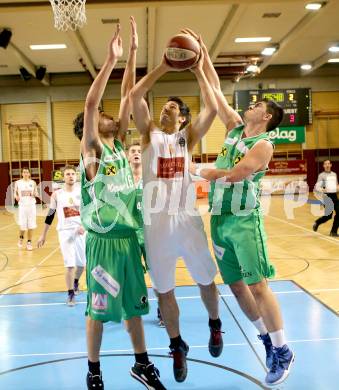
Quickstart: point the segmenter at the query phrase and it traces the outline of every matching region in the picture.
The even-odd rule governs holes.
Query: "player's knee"
[[[174,290],[173,288],[172,290],[168,291],[169,292],[162,293],[158,291],[158,298],[160,302],[167,302],[171,300],[175,299]]]
[[[125,321],[125,327],[128,333],[133,333],[134,331],[142,326],[142,320],[140,316],[136,317],[133,317]]]
[[[245,283],[241,280],[238,281],[233,283],[229,285],[230,288],[232,292],[235,297],[239,297],[243,295],[245,292],[246,287]]]
[[[256,298],[260,298],[262,296],[267,292],[267,288],[268,288],[266,280],[265,280],[260,281],[260,282],[249,285],[249,287],[252,293]]]

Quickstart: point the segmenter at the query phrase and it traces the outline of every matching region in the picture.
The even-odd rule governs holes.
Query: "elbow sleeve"
[[[45,223],[49,225],[51,225],[53,221],[55,214],[56,210],[54,209],[49,209],[49,211],[45,219]]]

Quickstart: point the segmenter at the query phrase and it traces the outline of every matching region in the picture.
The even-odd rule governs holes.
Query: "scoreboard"
[[[267,99],[276,101],[284,110],[284,115],[280,126],[304,126],[312,123],[311,90],[307,88],[301,88],[297,89],[281,89],[259,90],[254,90],[234,91],[234,109],[242,116],[249,106],[253,105],[265,98]]]

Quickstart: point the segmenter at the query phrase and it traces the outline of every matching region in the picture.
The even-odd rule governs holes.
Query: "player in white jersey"
[[[135,142],[128,146],[127,151],[127,156],[132,172],[135,186],[137,194],[137,207],[140,212],[140,227],[137,231],[137,236],[139,245],[141,249],[145,265],[145,273],[147,269],[148,269],[144,237],[142,211],[142,200],[143,186],[142,173],[141,150],[141,146],[139,142]],[[158,323],[159,327],[165,327],[165,325],[158,305],[157,311]],[[158,293],[155,288],[153,291],[158,299]]]
[[[18,223],[20,228],[18,245],[21,249],[23,246],[24,234],[27,230],[27,239],[26,250],[33,250],[32,241],[32,237],[33,229],[37,228],[36,219],[36,197],[39,197],[36,182],[30,179],[30,170],[27,168],[22,168],[22,179],[16,181],[14,189],[15,194],[15,198],[18,203],[19,219]]]
[[[85,248],[85,231],[81,225],[80,212],[80,187],[76,182],[76,170],[74,166],[66,165],[63,170],[64,184],[63,188],[59,189],[52,193],[49,211],[45,220],[45,224],[43,232],[38,241],[38,247],[42,247],[46,240],[47,233],[53,220],[55,213],[57,214],[58,220],[57,228],[60,246],[64,261],[66,286],[68,291],[67,302],[68,306],[74,306],[75,302],[75,295],[79,293],[79,280],[86,265]]]
[[[143,196],[144,229],[147,260],[153,285],[159,293],[159,303],[161,311],[170,340],[170,348],[173,359],[173,370],[176,381],[183,382],[187,375],[186,356],[190,347],[181,339],[179,324],[179,309],[174,295],[176,262],[179,256],[183,258],[190,273],[200,289],[201,296],[209,315],[210,338],[209,343],[209,350],[212,356],[217,357],[222,351],[221,322],[219,318],[218,295],[214,280],[217,270],[208,248],[208,244],[201,217],[195,208],[195,188],[190,176],[189,167],[193,148],[207,132],[217,114],[217,103],[202,68],[203,56],[201,56],[199,63],[192,71],[197,77],[205,107],[191,125],[189,108],[178,97],[171,97],[163,107],[160,116],[160,128],[157,127],[151,119],[149,110],[143,97],[152,87],[157,80],[167,72],[173,70],[165,60],[135,85],[130,94],[133,106],[133,115],[137,129],[141,132],[142,146],[142,165],[144,189]],[[153,196],[154,191],[158,196]]]
[[[328,221],[332,218],[334,210],[334,219],[332,227],[330,232],[330,236],[335,237],[339,237],[338,233],[339,223],[339,202],[337,192],[339,192],[339,188],[337,174],[331,170],[332,166],[331,161],[327,159],[323,163],[324,171],[319,174],[315,188],[315,192],[322,196],[322,201],[325,208],[325,215],[319,218],[314,222],[313,229],[315,231],[317,231],[319,226],[324,223]]]

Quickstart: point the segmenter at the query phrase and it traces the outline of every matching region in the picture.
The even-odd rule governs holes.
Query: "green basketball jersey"
[[[257,172],[240,182],[234,183],[225,183],[211,182],[211,190],[209,194],[210,211],[214,214],[237,214],[235,215],[247,214],[252,210],[260,207],[259,196],[259,189],[260,180],[265,174],[267,170]],[[263,133],[256,136],[242,138],[243,134],[244,125],[235,128],[229,132],[215,163],[216,168],[223,169],[232,169],[258,141],[263,139],[271,142],[268,133]]]
[[[136,202],[136,192],[132,172],[125,154],[123,146],[116,138],[114,141],[115,148],[111,151],[110,147],[104,144],[96,176],[93,180],[89,181],[86,178],[86,173],[81,159],[81,183],[82,187],[81,192],[82,201],[81,208],[81,215],[82,223],[86,230],[93,231],[97,233],[107,233],[113,236],[126,233],[130,230],[134,230],[138,229],[138,212]]]

